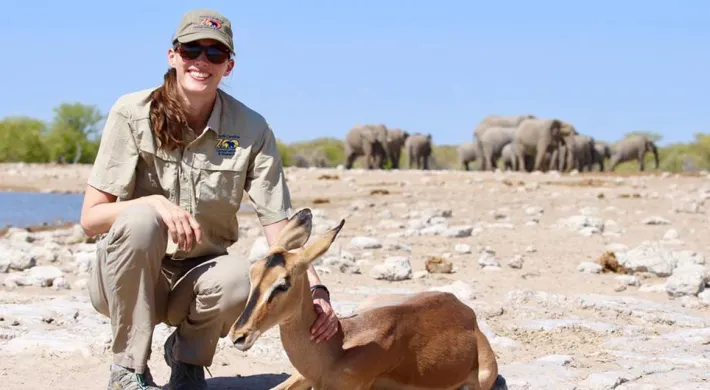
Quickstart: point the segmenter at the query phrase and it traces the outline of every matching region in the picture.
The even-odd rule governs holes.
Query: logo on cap
[[[214,18],[210,17],[203,17],[201,21],[201,25],[215,29],[221,29],[222,25],[222,22]]]

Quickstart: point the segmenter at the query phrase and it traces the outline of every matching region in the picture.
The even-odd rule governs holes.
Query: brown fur
[[[450,293],[433,291],[407,295],[376,296],[375,304],[361,305],[352,317],[340,319],[341,326],[335,336],[326,342],[316,343],[310,340],[310,327],[316,319],[306,273],[308,266],[328,249],[344,224],[344,220],[337,226],[305,247],[290,253],[287,248],[297,248],[309,239],[312,215],[307,208],[294,215],[276,243],[264,258],[254,263],[250,273],[252,287],[245,310],[229,332],[235,346],[244,351],[248,350],[263,332],[274,326],[279,325],[283,347],[297,372],[281,384],[276,389],[417,389],[458,389],[465,385],[473,389],[490,390],[497,377],[497,362],[486,338],[480,330],[474,311]],[[280,280],[290,280],[290,287],[269,299],[268,295]]]
[[[615,273],[619,273],[624,274],[629,273],[627,269],[619,263],[614,253],[615,252],[607,251],[599,257],[598,262],[602,267],[602,271],[605,273],[610,272]]]

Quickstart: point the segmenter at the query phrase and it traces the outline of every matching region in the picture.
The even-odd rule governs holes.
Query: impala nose
[[[243,351],[245,349],[247,337],[246,334],[244,334],[240,336],[233,341],[233,345],[238,349]]]

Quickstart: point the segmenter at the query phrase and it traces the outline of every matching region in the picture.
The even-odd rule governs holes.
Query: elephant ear
[[[363,140],[365,140],[369,142],[375,142],[376,140],[376,136],[372,128],[368,127],[362,127],[360,132]]]

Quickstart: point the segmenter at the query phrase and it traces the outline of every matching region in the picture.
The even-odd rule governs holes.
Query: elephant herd
[[[384,169],[386,162],[390,161],[392,169],[399,169],[399,165],[402,149],[406,151],[410,169],[416,164],[417,169],[429,169],[429,161],[433,150],[431,134],[423,134],[419,133],[411,134],[400,129],[389,129],[384,125],[379,124],[375,125],[357,125],[348,131],[345,138],[345,156],[346,160],[345,167],[351,169],[355,160],[359,157],[363,157],[366,169]]]
[[[473,141],[461,143],[457,149],[460,165],[467,171],[471,162],[478,161],[480,170],[496,170],[501,159],[505,170],[524,171],[539,171],[556,170],[564,173],[575,169],[579,171],[592,171],[597,164],[600,171],[604,171],[604,161],[609,158],[609,170],[613,171],[618,165],[626,161],[637,160],[641,171],[645,169],[644,159],[646,151],[654,154],[656,170],[659,166],[659,157],[657,147],[651,139],[642,135],[629,136],[612,146],[591,136],[580,134],[572,124],[556,118],[541,118],[527,114],[514,116],[488,115],[473,129]],[[408,168],[429,169],[433,150],[431,134],[409,133],[397,128],[389,129],[383,124],[355,125],[345,135],[345,168],[351,169],[356,159],[362,156],[366,169],[384,169],[388,160],[392,169],[398,169],[403,148],[408,155]]]
[[[581,172],[587,170],[591,172],[596,164],[600,171],[604,171],[604,160],[610,159],[609,170],[613,171],[619,164],[636,159],[642,172],[645,168],[644,163],[645,152],[650,152],[654,155],[656,170],[660,164],[657,147],[651,139],[642,135],[630,136],[613,145],[596,140],[592,136],[580,134],[573,125],[559,119],[549,118],[539,118],[530,114],[513,116],[490,115],[484,118],[473,131],[473,141],[465,142],[458,146],[459,161],[463,169],[469,170],[469,162],[478,161],[481,170],[495,170],[501,160],[505,170],[525,171],[530,172],[536,170],[555,170],[566,172],[576,169]]]

